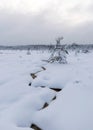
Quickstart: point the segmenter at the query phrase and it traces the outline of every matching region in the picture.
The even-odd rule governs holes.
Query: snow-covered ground
[[[37,51],[31,51],[31,55],[27,55],[27,51],[0,51],[0,130],[34,130],[30,127],[32,123],[36,125],[43,130],[93,130],[93,52],[85,54],[78,54],[76,57],[73,51],[67,57],[68,64],[49,64],[42,61],[43,59],[47,59],[50,54],[47,52]],[[30,74],[38,71],[42,71],[36,74],[37,78],[33,79]],[[61,90],[59,93],[49,88],[60,88]],[[49,105],[44,108],[45,102]],[[46,68],[46,70],[43,70],[42,67]],[[31,83],[31,86],[28,84]]]

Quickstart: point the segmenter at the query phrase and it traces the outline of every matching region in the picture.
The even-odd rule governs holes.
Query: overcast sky
[[[93,0],[0,0],[0,45],[10,45],[31,44],[51,44],[55,43],[55,39],[60,36],[64,36],[64,43],[71,43],[75,42],[80,44],[81,43],[93,43]]]

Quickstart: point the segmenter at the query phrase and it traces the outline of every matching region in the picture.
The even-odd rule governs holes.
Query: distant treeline
[[[0,46],[0,50],[53,50],[55,47],[55,45],[22,45],[18,46]],[[74,50],[77,49],[85,49],[92,50],[93,48],[93,44],[78,44],[75,43],[71,44],[68,45],[66,44],[60,46],[67,48],[66,49]]]
[[[54,45],[20,45],[16,46],[0,46],[0,50],[29,50],[27,49],[32,50],[42,50],[53,49],[54,47]]]

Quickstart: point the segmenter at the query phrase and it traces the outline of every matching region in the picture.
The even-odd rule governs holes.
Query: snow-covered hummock
[[[30,128],[31,124],[35,124],[44,130],[93,130],[93,53],[81,54],[76,55],[71,51],[70,54],[67,58],[68,64],[49,64],[42,61],[44,59],[48,59],[50,55],[50,52],[35,51],[31,51],[31,55],[27,55],[27,51],[0,51],[0,130],[34,130]],[[42,70],[42,65],[47,69],[37,74],[37,78],[33,80],[29,74]],[[57,93],[49,88],[60,88],[63,90]],[[46,102],[50,105],[44,109],[42,109]],[[27,85],[31,82],[32,84],[31,86]],[[56,99],[52,101],[52,100],[56,95]]]

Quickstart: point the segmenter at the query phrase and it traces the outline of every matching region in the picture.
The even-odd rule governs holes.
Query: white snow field
[[[41,60],[48,59],[50,54],[46,51],[47,52],[37,51],[31,51],[31,55],[27,55],[27,51],[0,51],[0,130],[32,130],[34,129],[29,127],[33,124],[37,126],[43,130],[93,130],[93,52],[85,54],[81,53],[76,56],[74,52],[70,52],[67,58],[68,64],[49,64]],[[37,78],[33,79],[30,74],[38,71],[42,71],[36,74]],[[62,90],[58,92],[49,88],[57,88]],[[46,70],[43,70],[42,67],[46,67]],[[47,103],[46,107],[43,106]]]

